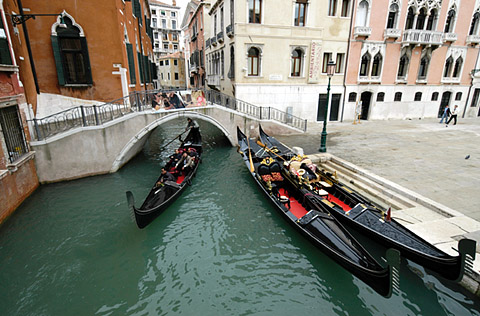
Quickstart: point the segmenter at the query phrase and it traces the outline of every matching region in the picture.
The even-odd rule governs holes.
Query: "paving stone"
[[[436,220],[434,221],[423,222],[415,224],[407,225],[405,226],[423,238],[435,245],[436,244],[450,242],[454,236],[464,235],[465,231],[455,225],[444,220]]]

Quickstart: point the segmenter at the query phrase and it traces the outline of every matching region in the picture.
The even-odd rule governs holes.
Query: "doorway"
[[[437,117],[440,118],[442,117],[444,111],[446,106],[449,105],[450,105],[451,96],[451,92],[447,92],[449,91],[445,92],[442,95],[440,106]]]
[[[368,120],[369,110],[370,105],[372,96],[372,93],[370,92],[363,92],[361,95],[360,99],[361,105],[361,112],[360,119],[364,120]]]

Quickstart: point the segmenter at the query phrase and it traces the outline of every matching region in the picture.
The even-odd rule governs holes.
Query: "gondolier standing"
[[[192,135],[191,143],[185,143],[185,145],[190,146],[188,145],[195,144],[201,142],[201,138],[199,128],[199,124],[194,120],[189,117],[187,119],[187,126],[185,130],[191,130],[191,137]]]

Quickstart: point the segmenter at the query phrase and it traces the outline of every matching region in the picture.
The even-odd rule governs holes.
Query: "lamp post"
[[[337,64],[331,60],[330,60],[327,65],[328,86],[327,87],[327,96],[325,110],[323,129],[321,135],[321,144],[319,150],[321,152],[326,152],[326,141],[327,133],[326,129],[327,121],[328,108],[329,100],[330,87],[331,77],[333,76],[335,69],[335,65]]]

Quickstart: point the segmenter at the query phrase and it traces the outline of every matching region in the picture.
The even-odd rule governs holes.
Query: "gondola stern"
[[[145,227],[147,225],[141,225],[137,219],[135,203],[135,200],[132,192],[131,191],[127,191],[126,193],[127,201],[128,206],[130,210],[131,220],[136,223],[139,228],[141,229]]]
[[[400,268],[400,252],[395,249],[391,248],[386,251],[386,257],[387,267],[389,270],[389,289],[387,295],[383,295],[387,298],[391,297],[393,293],[398,294],[400,290],[400,274],[399,276]]]
[[[465,273],[471,274],[473,270],[473,262],[476,257],[476,241],[471,239],[461,239],[458,243],[458,249],[461,262],[461,268],[458,277],[454,282],[460,282],[462,279]]]

